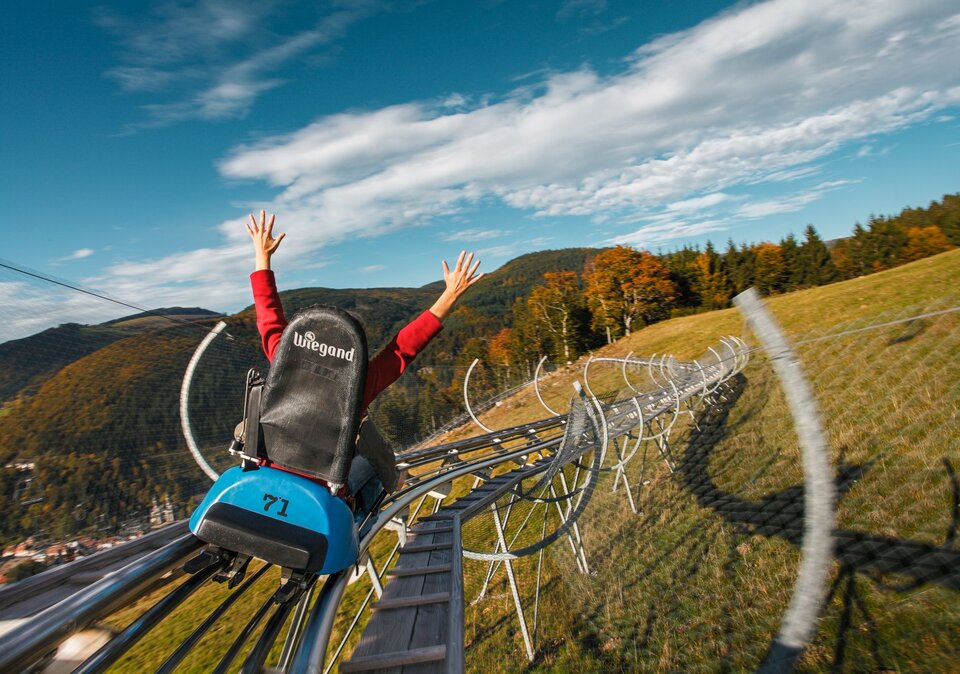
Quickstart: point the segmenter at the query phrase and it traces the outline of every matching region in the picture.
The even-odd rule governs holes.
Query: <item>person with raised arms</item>
[[[442,260],[445,288],[433,305],[400,330],[377,355],[369,361],[360,412],[364,417],[371,402],[401,375],[414,359],[442,329],[442,322],[465,292],[485,275],[478,272],[481,260],[474,261],[474,254],[461,251],[453,270]],[[288,322],[284,314],[270,261],[286,234],[274,236],[275,214],[268,217],[262,209],[259,220],[252,213],[246,226],[255,250],[255,271],[250,275],[257,319],[257,325],[267,359],[271,362]],[[401,487],[404,478],[397,469],[395,456],[366,417],[361,424],[357,442],[357,453],[351,466],[344,496],[354,499],[356,512],[366,514],[373,508],[381,490],[393,491]]]

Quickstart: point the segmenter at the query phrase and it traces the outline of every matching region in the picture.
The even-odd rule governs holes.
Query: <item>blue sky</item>
[[[476,248],[489,270],[524,252],[549,248],[627,244],[664,251],[689,242],[775,239],[812,221],[826,238],[847,234],[855,221],[960,191],[960,10],[954,1],[774,0],[750,3],[574,0],[513,1],[167,2],[17,2],[5,10],[0,121],[4,154],[0,179],[8,235],[0,257],[147,306],[196,305],[229,312],[250,303],[246,277],[253,260],[241,222],[251,210],[272,210],[287,238],[274,261],[281,287],[417,286],[440,277],[439,259]],[[125,310],[61,298],[38,316],[35,283],[28,294],[14,275],[0,278],[11,311],[0,341],[67,320],[103,320]]]

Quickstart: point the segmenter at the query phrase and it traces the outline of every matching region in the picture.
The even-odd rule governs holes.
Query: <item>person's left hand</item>
[[[446,288],[430,310],[438,319],[443,320],[450,311],[455,303],[466,290],[482,278],[484,273],[477,274],[480,263],[479,259],[473,262],[474,253],[472,252],[467,255],[466,251],[460,251],[455,268],[451,271],[445,259],[442,263]]]
[[[483,277],[484,273],[476,274],[481,262],[478,258],[471,268],[474,256],[472,251],[467,256],[466,251],[460,251],[454,271],[450,270],[446,260],[442,261],[446,291],[454,296],[454,301],[460,297],[467,289]]]
[[[254,246],[256,262],[256,270],[269,270],[271,258],[285,236],[285,232],[274,238],[273,231],[276,215],[271,214],[269,221],[266,220],[265,210],[261,210],[259,224],[254,214],[250,214],[250,224],[245,224],[246,228]]]

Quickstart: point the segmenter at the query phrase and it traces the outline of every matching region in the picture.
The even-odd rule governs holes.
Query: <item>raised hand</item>
[[[484,273],[476,274],[480,265],[480,260],[473,261],[474,253],[472,252],[467,255],[466,251],[461,251],[457,260],[455,268],[451,271],[446,261],[442,260],[442,265],[446,287],[438,300],[431,308],[431,312],[442,320],[450,311],[455,303],[467,289],[483,277]]]
[[[250,214],[250,224],[244,224],[253,242],[256,258],[256,270],[270,270],[270,259],[285,236],[284,232],[274,239],[272,231],[275,223],[275,214],[271,214],[269,221],[267,223],[265,210],[261,210],[259,224],[254,214]]]

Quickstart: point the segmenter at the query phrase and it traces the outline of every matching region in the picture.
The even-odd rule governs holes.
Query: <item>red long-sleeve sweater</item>
[[[397,379],[414,359],[442,329],[442,323],[428,309],[408,324],[369,362],[361,410],[362,415],[376,396]],[[271,361],[287,323],[277,289],[273,272],[269,270],[254,271],[250,276],[255,304],[258,328],[267,358]]]

